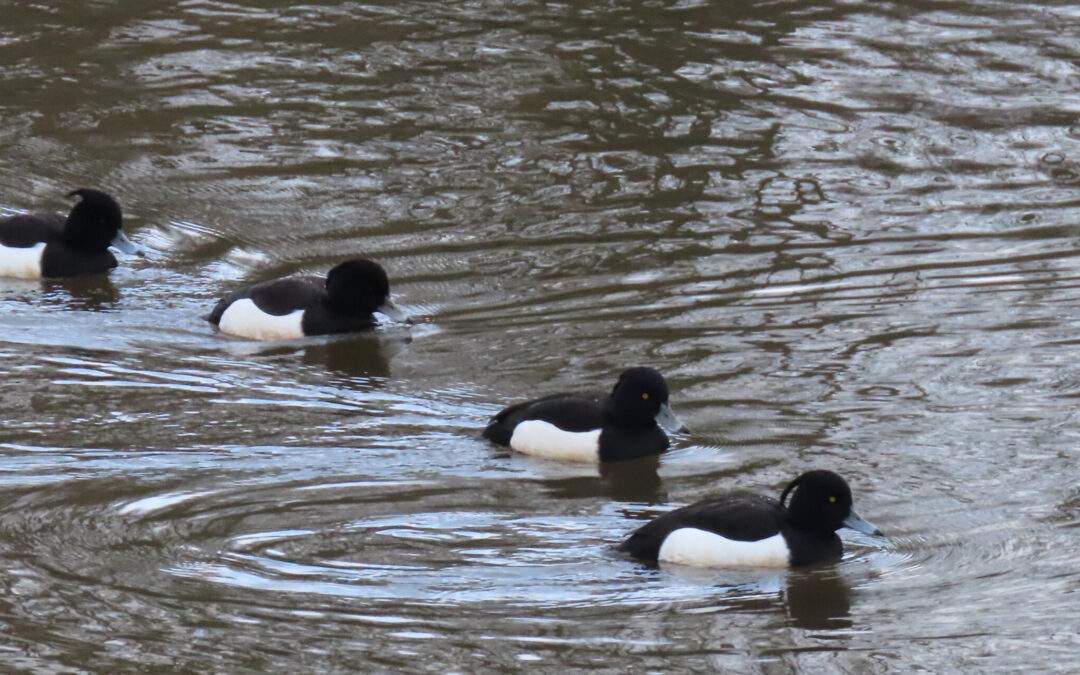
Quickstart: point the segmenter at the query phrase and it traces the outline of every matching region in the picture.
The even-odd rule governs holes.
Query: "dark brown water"
[[[126,258],[108,280],[0,284],[0,659],[5,669],[376,670],[671,670],[831,671],[1074,670],[1080,655],[1080,489],[1077,482],[1080,381],[1080,10],[1068,2],[698,2],[240,3],[3,2],[0,24],[0,210],[67,209],[62,193],[86,184],[114,191],[149,259]],[[644,569],[610,548],[649,515],[735,486],[774,494],[799,471],[835,468],[852,482],[859,511],[890,534],[887,542],[850,534],[843,563],[790,573]],[[553,389],[607,387],[625,365],[661,368],[690,430],[660,462],[603,471],[509,456],[477,438],[500,404]],[[219,338],[199,318],[233,284],[294,272],[319,272],[352,255],[374,256],[390,269],[398,301],[424,320],[409,333],[388,329],[363,337],[260,345]]]

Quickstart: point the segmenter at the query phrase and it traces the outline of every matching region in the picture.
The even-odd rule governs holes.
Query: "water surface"
[[[0,39],[0,211],[68,208],[61,195],[81,185],[113,191],[148,259],[125,258],[109,278],[0,283],[0,585],[0,660],[9,668],[311,671],[540,669],[822,671],[1069,670],[1080,651],[1077,454],[1080,155],[1080,12],[1068,2],[943,2],[314,3],[189,1],[164,3],[4,3]],[[860,513],[890,533],[887,542],[849,533],[842,563],[793,572],[647,570],[611,548],[644,519],[726,488],[773,493],[806,468],[833,468],[849,478]],[[660,368],[690,429],[661,460],[598,470],[515,457],[477,438],[487,418],[503,404],[549,390],[608,387],[625,365]],[[398,301],[421,319],[409,333],[389,326],[370,335],[269,344],[225,340],[200,319],[220,294],[238,284],[296,272],[317,273],[359,254],[385,263]]]

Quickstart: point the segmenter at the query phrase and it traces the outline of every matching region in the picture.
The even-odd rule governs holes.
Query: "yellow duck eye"
[[[828,500],[831,503],[835,503],[837,502],[837,498],[834,496],[830,496],[829,495]]]
[[[647,400],[651,397],[650,396],[648,392],[643,392],[641,395],[642,400]]]

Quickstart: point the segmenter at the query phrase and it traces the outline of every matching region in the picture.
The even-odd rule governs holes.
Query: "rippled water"
[[[0,210],[66,209],[63,192],[94,185],[115,192],[148,259],[125,258],[109,279],[0,283],[0,627],[0,660],[9,668],[253,670],[731,669],[767,671],[1072,670],[1080,652],[1077,467],[1080,324],[1080,10],[1068,2],[926,2],[340,3],[104,2],[3,4],[0,38]],[[889,533],[888,542],[849,534],[843,563],[787,573],[645,569],[611,548],[646,517],[735,486],[772,494],[807,467],[836,468],[852,482],[859,511]],[[550,389],[606,387],[630,364],[652,364],[669,376],[675,405],[691,428],[662,459],[595,470],[511,456],[477,437],[499,405]],[[416,328],[355,337],[255,345],[219,337],[200,319],[225,288],[296,271],[320,272],[351,255],[370,255],[388,266],[398,301],[422,319]]]

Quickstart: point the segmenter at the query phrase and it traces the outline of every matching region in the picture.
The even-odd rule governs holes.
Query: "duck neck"
[[[60,237],[65,244],[74,249],[97,253],[106,251],[111,240],[103,240],[99,233],[92,228],[88,228],[82,223],[69,217],[66,221]]]
[[[620,409],[612,396],[606,398],[601,406],[601,416],[605,426],[611,426],[623,429],[631,429],[638,430],[651,428],[655,426],[655,417],[637,416]]]
[[[327,311],[333,314],[343,315],[347,316],[350,315],[349,309],[346,304],[337,299],[331,294],[327,293],[322,299],[322,304]]]
[[[835,536],[835,530],[823,524],[818,520],[788,509],[788,519],[793,527],[803,532],[811,534],[819,538],[830,538]]]
[[[371,319],[373,310],[367,310],[357,306],[356,302],[350,302],[346,299],[337,298],[329,293],[322,298],[323,307],[330,313],[353,320]]]

